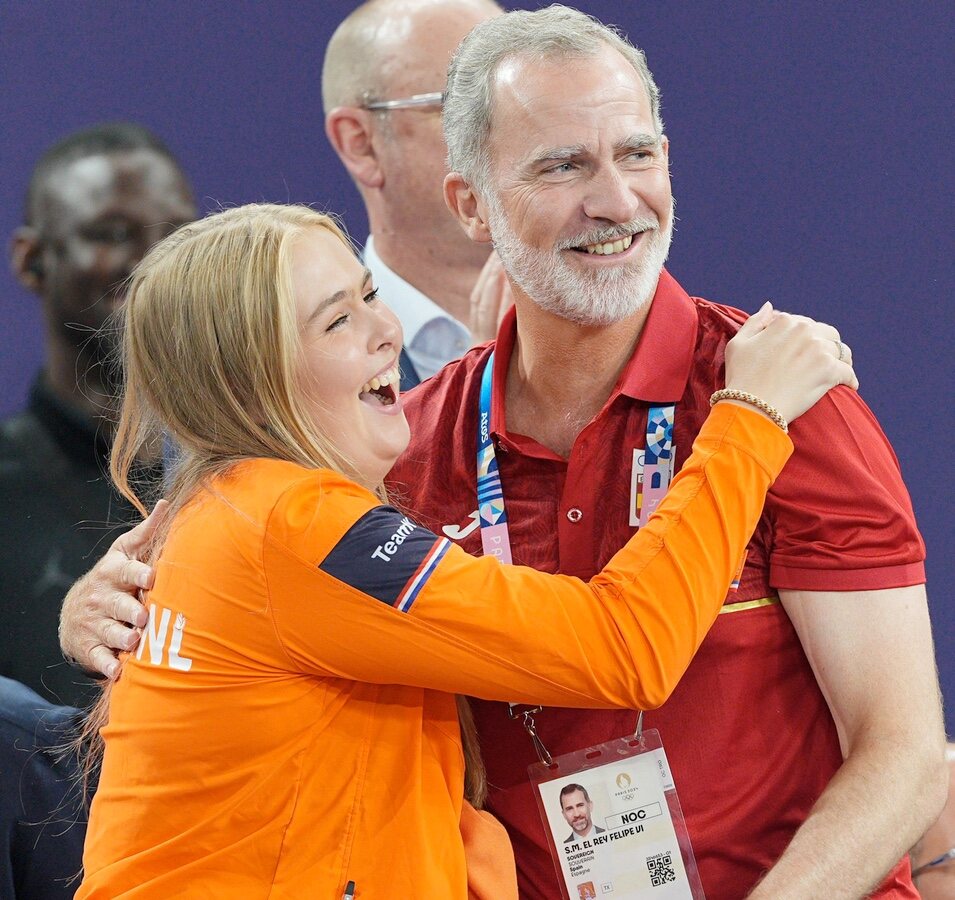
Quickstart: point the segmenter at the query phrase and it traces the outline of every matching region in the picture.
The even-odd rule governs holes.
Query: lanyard
[[[477,492],[479,521],[484,555],[496,556],[503,563],[512,563],[512,558],[503,488],[492,436],[491,408],[495,352],[491,352],[483,370],[480,393],[477,451]],[[637,498],[640,526],[645,525],[650,515],[657,507],[668,489],[673,471],[673,434],[675,407],[671,404],[650,407],[648,413],[641,489]]]
[[[494,354],[493,350],[485,366],[481,383],[477,459],[477,490],[479,517],[483,551],[485,555],[494,556],[502,563],[511,563],[512,559],[503,488],[491,433],[491,406]]]
[[[646,525],[649,518],[659,505],[666,493],[673,475],[673,429],[675,413],[675,405],[653,406],[648,410],[642,479],[637,499],[640,527]]]
[[[495,352],[491,352],[483,370],[480,393],[477,447],[477,488],[479,521],[484,555],[494,556],[504,563],[512,563],[512,558],[503,487],[492,438],[491,408]],[[646,501],[641,503],[641,526],[659,503],[668,488],[672,469],[674,409],[672,405],[650,407],[647,420],[643,488],[640,497]],[[512,719],[522,717],[524,726],[531,738],[541,760],[550,765],[551,757],[536,732],[533,714],[541,711],[541,706],[520,710],[521,704],[509,704],[509,714]],[[639,712],[637,739],[642,731],[643,712]]]

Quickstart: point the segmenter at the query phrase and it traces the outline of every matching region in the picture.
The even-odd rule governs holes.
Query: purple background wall
[[[950,533],[952,402],[952,302],[955,298],[951,216],[955,34],[946,4],[701,2],[663,5],[578,0],[579,7],[621,27],[645,50],[663,94],[679,223],[669,267],[690,292],[753,310],[764,300],[837,323],[855,351],[864,394],[895,444],[928,545],[929,587],[950,733],[955,729],[955,617]],[[366,235],[361,203],[323,137],[319,80],[324,47],[334,27],[355,3],[233,0],[153,0],[149,3],[5,0],[0,9],[0,234],[8,234],[19,222],[30,167],[44,148],[66,132],[101,120],[134,119],[156,129],[182,158],[203,209],[255,200],[307,201],[342,213],[357,239]],[[41,353],[36,303],[3,268],[0,277],[0,415],[20,408]]]

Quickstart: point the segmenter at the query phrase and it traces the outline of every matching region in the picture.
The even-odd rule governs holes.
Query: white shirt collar
[[[374,249],[373,238],[369,236],[364,252],[364,260],[383,301],[390,306],[401,322],[404,334],[404,346],[417,375],[422,380],[430,377],[449,362],[462,356],[471,344],[471,335],[467,328],[420,291],[399,276],[382,261]]]
[[[436,319],[444,319],[468,333],[466,327],[423,293],[402,278],[387,266],[376,253],[372,236],[368,236],[363,253],[363,261],[371,273],[374,285],[379,290],[381,299],[394,311],[402,324],[406,346],[412,344],[419,331],[426,325]]]

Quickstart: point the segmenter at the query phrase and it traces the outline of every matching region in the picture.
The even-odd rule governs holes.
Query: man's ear
[[[21,285],[32,292],[40,293],[44,284],[45,274],[42,258],[42,241],[36,228],[29,226],[21,226],[14,231],[10,245],[10,258],[11,270]]]
[[[359,185],[370,188],[382,187],[384,176],[375,151],[372,136],[372,113],[356,107],[342,106],[331,110],[324,121],[326,134],[333,148],[352,177]]]
[[[444,194],[447,206],[471,240],[480,243],[489,243],[492,239],[488,223],[488,217],[485,203],[460,173],[452,172],[446,176],[444,183]]]

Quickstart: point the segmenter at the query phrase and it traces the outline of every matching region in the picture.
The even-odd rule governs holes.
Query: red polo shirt
[[[659,729],[670,761],[707,897],[743,897],[783,850],[842,761],[834,724],[796,635],[776,596],[776,589],[863,590],[905,586],[924,582],[924,551],[894,453],[871,412],[854,392],[838,388],[792,425],[795,454],[773,488],[750,546],[739,589],[727,596],[725,609],[669,702],[645,716],[645,727]],[[644,447],[648,407],[676,402],[674,441],[679,468],[709,410],[708,396],[724,384],[724,349],[746,314],[690,296],[664,271],[636,348],[605,406],[578,436],[568,460],[562,459],[527,436],[505,431],[504,382],[517,331],[513,312],[505,319],[498,337],[492,401],[492,426],[505,493],[514,563],[590,578],[630,536],[632,451]],[[486,345],[449,366],[406,398],[413,442],[390,475],[391,488],[425,524],[479,556],[482,544],[476,524],[476,436],[481,375],[492,347]],[[525,770],[537,758],[528,736],[501,703],[474,702],[491,789],[488,806],[505,823],[514,842],[522,896],[548,900],[560,894]],[[539,734],[552,754],[557,755],[627,734],[635,727],[636,711],[589,711],[549,708],[536,717]],[[905,860],[876,897],[915,897]]]

